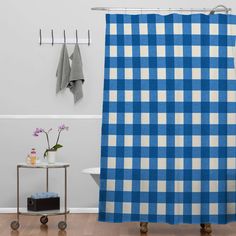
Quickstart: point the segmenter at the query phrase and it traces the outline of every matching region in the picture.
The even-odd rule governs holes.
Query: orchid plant
[[[64,124],[63,124],[58,127],[58,133],[55,145],[51,147],[50,143],[49,134],[52,130],[52,128],[50,128],[50,129],[46,131],[45,129],[40,128],[36,128],[36,129],[33,134],[33,136],[38,137],[40,133],[44,133],[46,137],[47,143],[47,148],[45,152],[44,153],[44,157],[46,157],[48,152],[51,151],[57,151],[58,149],[63,147],[60,143],[59,145],[59,141],[61,134],[62,131],[68,131],[69,127]]]

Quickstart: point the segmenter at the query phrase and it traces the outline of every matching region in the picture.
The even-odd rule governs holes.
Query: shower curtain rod
[[[100,11],[126,11],[142,11],[140,12],[147,11],[153,11],[176,12],[210,12],[210,14],[214,14],[216,12],[224,12],[228,13],[232,11],[232,9],[230,8],[228,8],[223,5],[220,5],[216,7],[212,9],[213,8],[127,8],[109,7],[95,7],[91,8],[91,10]]]

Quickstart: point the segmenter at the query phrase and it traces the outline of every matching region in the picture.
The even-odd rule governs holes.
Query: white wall
[[[213,7],[219,4],[223,4],[234,9],[236,8],[236,2],[227,0],[207,0],[203,1],[187,0],[181,0],[175,1],[167,0],[153,1],[149,0],[123,1],[117,1],[53,0],[48,1],[44,0],[37,1],[27,0],[17,1],[13,0],[1,1],[0,19],[0,115],[22,115],[33,114],[37,115],[64,114],[69,115],[90,114],[101,115],[103,80],[104,44],[104,32],[105,26],[104,13],[91,11],[90,8],[96,6],[141,7],[159,7],[170,8],[179,7],[188,8]],[[16,120],[1,119],[0,124],[0,155],[1,159],[0,172],[0,207],[15,207],[16,163],[24,161],[31,147],[36,147],[40,156],[43,152],[45,147],[45,140],[41,137],[36,139],[31,135],[35,127],[51,127],[56,128],[58,124],[63,122],[70,126],[70,131],[62,136],[62,142],[65,146],[59,153],[59,160],[72,163],[69,172],[69,207],[96,207],[98,197],[98,188],[90,177],[81,173],[81,169],[99,165],[100,151],[100,131],[101,119],[79,120],[62,120],[40,119]],[[55,37],[62,37],[62,30],[66,29],[67,37],[74,37],[74,30],[78,29],[79,37],[87,38],[87,29],[91,30],[92,43],[90,47],[81,45],[81,52],[83,57],[84,71],[86,78],[84,86],[84,99],[74,106],[71,93],[67,91],[55,96],[55,85],[56,81],[55,74],[61,47],[57,45],[53,47],[47,45],[39,47],[38,40],[39,27],[43,29],[43,36],[50,36],[50,29],[54,29]],[[43,173],[36,173],[24,170],[22,174],[22,206],[25,202],[25,197],[37,190],[43,190]],[[51,184],[52,190],[59,191],[63,189],[62,180],[62,173],[52,173]],[[68,46],[70,53],[74,47]]]

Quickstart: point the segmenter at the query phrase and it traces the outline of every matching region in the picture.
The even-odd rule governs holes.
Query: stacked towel
[[[34,199],[40,199],[49,198],[53,198],[58,197],[58,194],[53,192],[37,192],[39,193],[35,193],[31,195],[31,198]]]
[[[65,43],[62,48],[59,62],[56,75],[57,77],[57,84],[56,91],[57,93],[62,90],[68,87],[73,94],[75,103],[80,100],[83,96],[82,83],[83,85],[84,79],[81,55],[79,47],[78,43],[77,45],[76,43],[73,54],[69,58],[67,49]],[[70,67],[70,58],[72,62]]]

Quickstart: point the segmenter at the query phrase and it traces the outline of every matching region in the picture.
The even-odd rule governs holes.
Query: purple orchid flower
[[[48,147],[45,152],[44,154],[44,158],[46,156],[48,151],[55,151],[60,148],[63,147],[62,145],[58,143],[59,141],[60,136],[61,132],[65,130],[68,131],[69,127],[64,124],[63,124],[58,127],[58,134],[57,138],[56,143],[53,147],[50,147],[49,138],[49,132],[53,131],[51,127],[48,131],[43,130],[45,129],[40,128],[36,128],[34,132],[33,131],[33,136],[38,137],[40,133],[44,133],[46,136]]]
[[[65,130],[67,130],[68,132],[69,127],[67,126],[64,125],[66,124],[63,124],[59,126],[58,129],[59,132]]]
[[[37,137],[37,135],[38,137],[40,133],[44,132],[45,131],[41,128],[36,128],[36,129],[33,134],[33,136]]]

